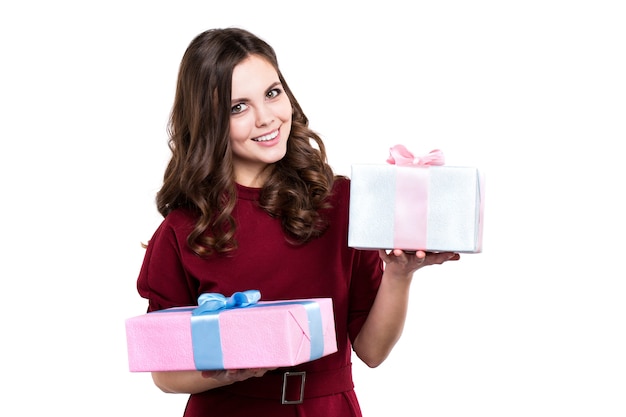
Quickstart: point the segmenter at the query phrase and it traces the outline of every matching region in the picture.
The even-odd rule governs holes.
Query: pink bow
[[[442,151],[438,150],[434,150],[422,157],[416,157],[403,145],[394,145],[390,150],[390,155],[386,162],[402,166],[421,166],[444,165],[444,157]]]

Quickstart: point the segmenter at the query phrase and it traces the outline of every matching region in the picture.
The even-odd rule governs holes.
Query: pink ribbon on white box
[[[427,167],[444,165],[445,160],[442,151],[436,149],[421,157],[416,157],[403,145],[394,145],[390,150],[390,155],[386,162],[402,167],[419,168],[407,170],[399,168],[396,173],[396,198],[394,206],[394,248],[409,250],[422,250],[426,248],[427,241],[429,173]]]
[[[437,149],[433,150],[428,154],[421,157],[416,157],[403,145],[398,144],[390,148],[390,155],[387,161],[388,163],[403,166],[423,166],[444,165],[445,159],[442,151]]]

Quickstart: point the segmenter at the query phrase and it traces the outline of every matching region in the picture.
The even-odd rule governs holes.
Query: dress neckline
[[[237,197],[244,200],[258,201],[260,196],[261,188],[243,186],[243,185],[236,183]]]

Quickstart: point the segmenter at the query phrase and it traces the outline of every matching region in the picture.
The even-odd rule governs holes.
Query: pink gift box
[[[192,314],[196,307],[181,307],[152,312],[125,320],[130,372],[188,370],[266,368],[292,366],[317,359],[337,351],[332,299],[327,298],[279,301],[264,301],[245,307],[220,310],[198,315]]]

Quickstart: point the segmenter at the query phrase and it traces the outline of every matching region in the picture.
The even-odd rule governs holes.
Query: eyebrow
[[[283,84],[279,81],[275,81],[264,91],[267,92],[269,91],[277,86],[281,86]],[[246,98],[235,98],[231,100],[231,103],[235,103],[244,102],[250,101]]]

